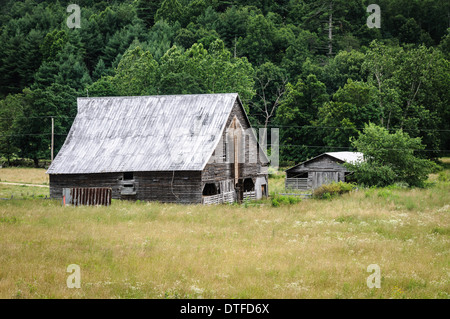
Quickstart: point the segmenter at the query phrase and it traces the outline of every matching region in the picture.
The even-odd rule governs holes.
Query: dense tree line
[[[368,1],[360,0],[240,0],[151,0],[105,1],[83,0],[74,1],[81,7],[81,27],[70,29],[65,22],[70,14],[66,10],[68,3],[61,1],[26,0],[22,1],[2,1],[0,13],[0,154],[6,162],[18,156],[38,160],[50,157],[50,117],[55,119],[55,154],[62,145],[76,113],[76,97],[81,96],[107,96],[239,92],[254,127],[278,127],[280,131],[280,149],[282,161],[298,162],[327,151],[355,150],[356,145],[351,143],[369,122],[393,134],[399,130],[424,144],[416,150],[421,158],[435,158],[450,149],[450,27],[449,22],[450,2],[442,0],[380,0],[382,28],[370,28],[366,25]]]

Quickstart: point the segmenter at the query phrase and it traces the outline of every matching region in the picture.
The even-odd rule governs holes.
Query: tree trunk
[[[328,49],[328,55],[331,57],[333,53],[333,48],[332,41],[333,35],[332,31],[333,21],[333,3],[331,0],[330,5],[329,21],[328,26],[328,36],[329,40]]]

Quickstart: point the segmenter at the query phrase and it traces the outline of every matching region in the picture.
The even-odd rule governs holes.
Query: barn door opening
[[[261,191],[262,197],[267,197],[267,186],[264,184],[262,184],[261,187]]]
[[[218,194],[218,190],[216,185],[214,184],[216,183],[206,183],[203,189],[202,195],[205,196],[211,196],[216,195]]]
[[[255,186],[252,179],[250,178],[246,178],[244,181],[244,186],[243,184],[244,190],[244,192],[248,192],[253,191],[255,190]]]
[[[250,178],[246,178],[243,183],[243,200],[252,200],[256,199],[255,185],[252,179]]]

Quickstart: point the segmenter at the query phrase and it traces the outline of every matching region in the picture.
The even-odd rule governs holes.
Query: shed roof
[[[140,171],[172,171],[189,170],[194,171],[203,170],[219,142],[229,116],[236,101],[242,106],[237,93],[219,94],[174,95],[158,96],[77,98],[78,112],[64,144],[47,171],[48,174],[71,174]]]
[[[338,159],[344,162],[351,163],[357,163],[363,161],[363,153],[359,152],[351,152],[345,151],[343,152],[328,152],[324,154],[326,154],[333,157]]]
[[[300,163],[286,170],[286,172],[298,167],[299,166],[306,164],[324,156],[329,156],[341,162],[353,163],[354,164],[359,162],[364,161],[364,157],[363,153],[359,152],[352,152],[344,151],[342,152],[327,152],[319,155],[315,157]]]

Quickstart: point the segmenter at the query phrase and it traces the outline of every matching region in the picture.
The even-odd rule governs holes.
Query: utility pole
[[[51,162],[53,162],[54,154],[54,117],[51,117]]]

